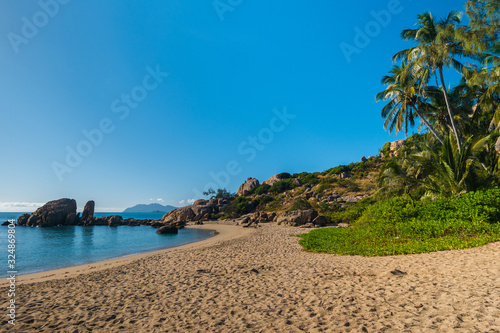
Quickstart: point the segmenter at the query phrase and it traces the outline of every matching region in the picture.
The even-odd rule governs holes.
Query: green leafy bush
[[[328,184],[324,183],[320,184],[315,190],[314,193],[319,194],[317,193],[321,193],[328,188],[329,188]]]
[[[278,177],[280,180],[284,180],[287,179],[292,178],[291,174],[286,172],[284,172],[279,174],[278,173]]]
[[[369,256],[417,253],[473,247],[500,240],[500,190],[496,188],[490,190],[473,192],[449,198],[442,197],[433,201],[429,200],[416,201],[409,196],[397,197],[370,205],[364,209],[360,217],[352,227],[335,229],[330,228],[315,230],[302,236],[300,243],[307,250],[332,253]],[[353,208],[353,218],[360,214],[354,210],[360,208]],[[348,208],[343,214],[347,214]]]
[[[271,186],[265,183],[263,183],[259,186],[254,188],[249,192],[252,194],[258,195],[267,194]]]
[[[274,201],[274,199],[272,196],[268,195],[265,195],[258,197],[254,199],[254,201],[255,205],[260,207],[264,206],[269,203]]]
[[[357,192],[361,190],[358,184],[354,182],[352,182],[348,185],[347,189],[348,191],[353,192]]]
[[[294,179],[286,179],[277,182],[271,186],[268,191],[272,193],[282,193],[286,191],[288,191],[296,187],[297,184],[294,183]]]
[[[390,151],[390,144],[391,146],[390,142],[386,142],[383,146],[381,150],[381,153],[382,157],[386,158],[389,157]]]
[[[235,198],[228,206],[224,207],[223,212],[227,214],[236,213],[241,215],[249,213],[253,210],[252,207],[251,201],[248,197],[240,196]]]
[[[295,199],[290,209],[292,211],[299,210],[303,210],[312,209],[312,207],[310,203],[304,198],[302,197],[298,197],[300,198]]]
[[[367,197],[362,199],[348,207],[342,208],[338,205],[335,211],[327,211],[323,214],[332,222],[337,223],[350,223],[350,224],[355,222],[362,216],[364,212],[370,205],[374,204],[375,200],[371,197]]]
[[[339,166],[332,168],[328,171],[328,174],[329,176],[334,175],[339,175],[344,172],[350,172],[351,170],[351,168],[349,166],[345,165],[339,165]]]
[[[297,177],[301,183],[305,185],[315,185],[321,182],[320,181],[320,180],[317,173],[311,173],[303,172],[299,174],[298,175]]]

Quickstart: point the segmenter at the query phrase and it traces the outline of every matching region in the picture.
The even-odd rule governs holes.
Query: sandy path
[[[175,249],[136,260],[129,263],[66,279],[23,284],[18,287],[18,320],[15,332],[207,332],[462,332],[500,332],[500,242],[475,249],[406,256],[371,258],[326,255],[302,252],[296,238],[288,235],[304,231],[296,228],[265,226],[237,237],[188,248]],[[400,275],[391,274],[395,268],[407,273]],[[1,287],[0,293],[6,296],[6,289]],[[0,329],[7,327],[4,321]]]

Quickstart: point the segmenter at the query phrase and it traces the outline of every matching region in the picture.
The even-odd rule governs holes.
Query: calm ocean
[[[146,226],[131,227],[127,226],[112,227],[102,226],[85,227],[77,226],[68,226],[64,227],[41,228],[25,227],[15,227],[15,234],[16,245],[15,262],[17,275],[21,275],[84,264],[171,247],[177,246],[205,239],[213,235],[213,231],[203,230],[181,229],[177,235],[162,235],[156,234],[156,229]],[[8,263],[8,227],[2,226],[0,230],[0,253],[3,253],[0,260],[0,277],[6,277],[9,270]],[[95,213],[96,216],[120,215],[124,218],[149,219],[160,219],[165,213]],[[11,219],[15,219],[24,213],[0,213],[0,223]]]

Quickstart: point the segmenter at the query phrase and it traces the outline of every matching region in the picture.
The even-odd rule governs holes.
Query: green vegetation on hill
[[[500,240],[500,189],[496,188],[491,190],[466,193],[462,196],[442,197],[435,200],[415,200],[408,196],[397,197],[377,203],[365,208],[353,226],[346,228],[327,228],[317,229],[302,235],[299,242],[306,250],[339,254],[371,256],[419,253],[442,250],[469,248]]]

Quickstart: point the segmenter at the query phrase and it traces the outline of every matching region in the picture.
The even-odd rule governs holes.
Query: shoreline
[[[151,256],[163,254],[174,251],[179,250],[195,249],[213,244],[214,243],[233,239],[250,233],[253,229],[245,229],[239,226],[219,224],[203,224],[205,225],[186,226],[186,229],[194,229],[213,230],[215,234],[203,240],[177,246],[136,254],[128,255],[96,262],[45,271],[20,275],[16,275],[16,284],[18,285],[70,278],[93,272],[101,271],[106,269],[128,264],[134,261],[146,258]],[[4,287],[10,285],[6,277],[0,280],[0,287]]]

